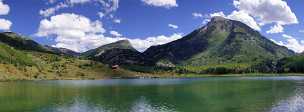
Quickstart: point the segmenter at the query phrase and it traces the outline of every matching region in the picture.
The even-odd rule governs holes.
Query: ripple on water
[[[107,108],[104,107],[99,105],[95,106],[90,104],[84,100],[83,100],[79,98],[75,98],[73,102],[69,104],[60,105],[60,104],[57,105],[46,110],[42,110],[41,112],[116,112],[115,109]],[[141,97],[135,102],[131,108],[131,110],[124,110],[127,112],[178,112],[173,109],[169,109],[171,108],[169,106],[161,105],[153,105],[148,102],[145,97]]]
[[[144,97],[142,97],[137,101],[136,101],[132,107],[130,112],[178,112],[173,109],[170,109],[170,107],[163,105],[154,105],[154,106],[149,103]]]
[[[286,100],[283,100],[281,101],[276,105],[272,108],[271,112],[304,112],[304,88],[303,88],[304,86],[303,85],[301,86],[297,86],[297,90],[295,91],[295,95],[294,95],[290,97]],[[299,84],[303,84],[304,83],[302,82]]]

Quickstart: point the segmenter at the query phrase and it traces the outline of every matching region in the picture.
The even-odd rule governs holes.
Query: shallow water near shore
[[[300,112],[304,111],[304,77],[296,77],[290,76],[288,77],[221,77],[178,79],[115,79],[90,81],[86,80],[80,81],[27,81],[5,82],[0,82],[0,112]]]

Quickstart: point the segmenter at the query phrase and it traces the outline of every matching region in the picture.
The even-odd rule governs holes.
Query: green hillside
[[[140,75],[142,76],[146,75],[126,70],[120,68],[112,71],[111,67],[103,64],[102,63],[89,60],[84,60],[76,58],[70,56],[60,55],[55,54],[46,50],[38,44],[30,44],[26,42],[35,42],[29,39],[25,39],[22,37],[17,35],[11,36],[2,36],[7,34],[5,33],[0,36],[2,40],[0,43],[0,80],[47,80],[63,79],[101,79],[115,77],[132,77]],[[3,42],[4,38],[10,41],[4,41]]]
[[[300,55],[296,56],[284,58],[278,61],[278,72],[287,73],[304,73],[304,55]]]
[[[265,60],[276,60],[280,59],[284,57],[291,56],[295,54],[294,52],[284,47],[278,45],[269,40],[263,36],[258,32],[252,29],[248,26],[238,21],[230,20],[220,17],[215,17],[205,26],[201,28],[196,30],[183,38],[164,45],[154,46],[145,51],[144,54],[146,58],[151,59],[158,65],[164,65],[187,66],[204,66],[208,65],[231,64],[255,64],[261,62]]]

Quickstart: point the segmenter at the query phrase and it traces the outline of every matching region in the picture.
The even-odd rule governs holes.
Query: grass
[[[30,60],[31,65],[27,64],[18,64],[20,63],[24,63],[23,58],[17,58],[12,55],[8,55],[17,59],[13,63],[9,62],[0,62],[0,80],[79,80],[86,79],[90,80],[101,79],[116,77],[135,77],[143,75],[143,76],[146,74],[134,72],[127,70],[123,69],[113,70],[108,66],[98,62],[87,60],[78,59],[73,57],[63,56],[52,54],[37,52],[27,52],[22,53],[26,56],[30,57],[31,61]],[[22,50],[18,52],[23,52]],[[17,51],[19,50],[14,50]],[[3,59],[6,60],[8,59]]]

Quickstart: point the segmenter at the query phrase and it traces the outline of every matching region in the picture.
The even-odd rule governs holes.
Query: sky
[[[243,22],[252,28],[260,32],[267,38],[280,45],[285,46],[296,52],[304,52],[304,15],[303,10],[304,0],[0,0],[0,32],[10,31],[15,32],[26,36],[44,45],[49,45],[60,48],[67,48],[79,52],[84,52],[91,49],[120,40],[128,39],[135,48],[142,52],[151,46],[164,44],[176,40],[205,25],[213,16],[221,16],[226,18]]]

